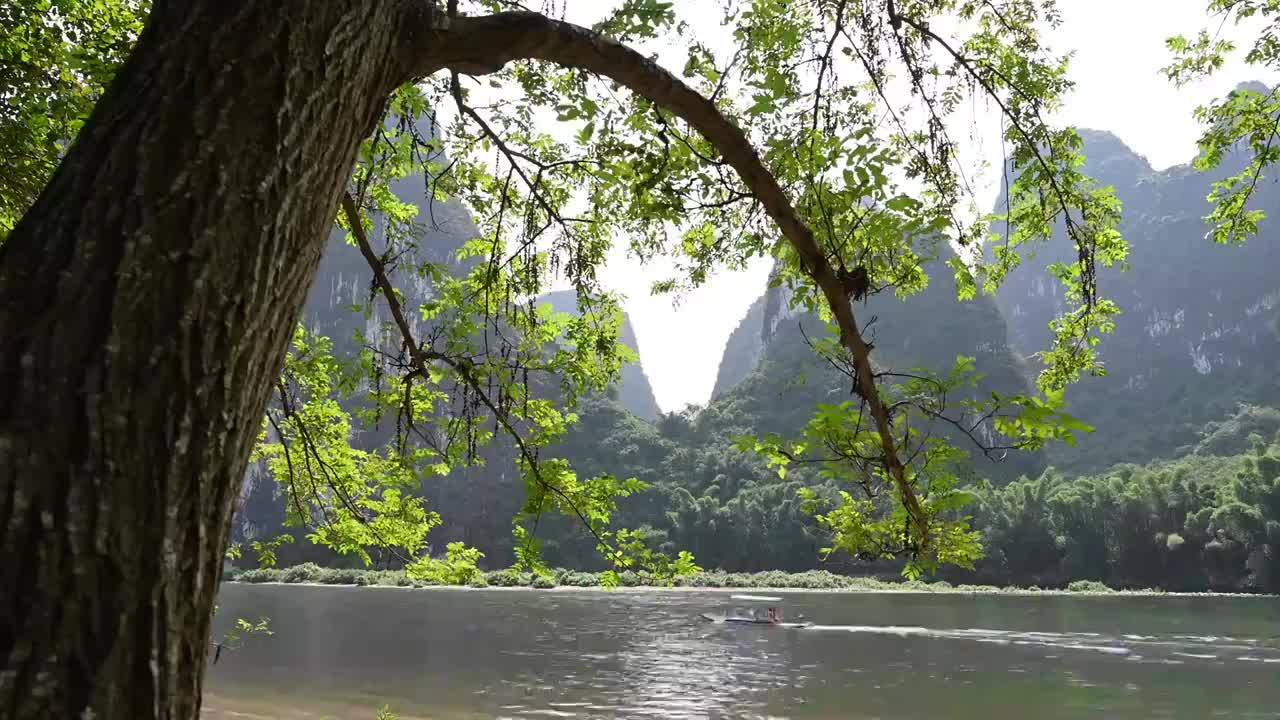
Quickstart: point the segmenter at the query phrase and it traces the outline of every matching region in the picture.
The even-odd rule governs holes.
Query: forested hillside
[[[1251,590],[1280,591],[1280,430],[1280,410],[1245,406],[1234,417],[1205,426],[1197,443],[1175,458],[1115,466],[1095,474],[1073,477],[1055,470],[982,494],[975,522],[985,530],[988,556],[978,563],[977,576],[989,582],[1056,587],[1077,579],[1099,580],[1113,587],[1157,587],[1169,590]],[[972,579],[973,573],[958,573],[954,576]]]

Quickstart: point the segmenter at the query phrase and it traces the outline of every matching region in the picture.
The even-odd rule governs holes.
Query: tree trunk
[[[46,189],[0,250],[0,585],[0,718],[195,718],[232,506],[265,411],[270,383],[278,374],[360,141],[372,130],[387,95],[408,76],[403,51],[408,27],[420,27],[427,0],[162,0],[156,3],[143,36]]]

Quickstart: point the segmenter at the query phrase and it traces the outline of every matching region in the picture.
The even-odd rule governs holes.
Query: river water
[[[402,718],[838,718],[894,720],[1096,718],[1280,718],[1280,600],[1269,598],[1022,596],[943,594],[849,594],[771,591],[790,617],[802,612],[816,626],[805,629],[713,624],[697,617],[732,605],[727,593],[708,591],[561,591],[358,588],[228,584],[220,592],[218,626],[224,629],[233,617],[269,616],[274,636],[251,638],[208,670],[205,717],[214,720],[273,718],[372,718],[386,704]]]

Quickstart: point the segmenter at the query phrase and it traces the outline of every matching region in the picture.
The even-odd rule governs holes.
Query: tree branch
[[[703,135],[737,173],[799,255],[803,269],[821,289],[838,323],[841,343],[851,355],[865,399],[874,420],[883,452],[882,462],[899,490],[908,515],[916,521],[920,548],[929,545],[927,516],[907,476],[899,452],[890,415],[879,394],[869,356],[870,350],[859,331],[851,303],[835,271],[825,257],[812,232],[742,130],[705,97],[641,53],[589,29],[534,13],[514,12],[478,17],[459,17],[437,25],[424,38],[413,72],[423,77],[444,69],[473,74],[495,73],[511,61],[542,60],[593,72],[611,79],[677,115]]]
[[[529,447],[506,413],[492,401],[476,374],[473,366],[441,353],[422,348],[415,340],[394,287],[387,276],[381,260],[375,254],[361,223],[361,215],[350,193],[344,192],[341,202],[342,209],[363,256],[374,273],[375,280],[387,303],[409,353],[413,367],[424,376],[428,376],[427,362],[440,361],[451,367],[475,393],[483,405],[489,410],[511,439],[526,462],[535,481],[543,490],[544,497],[547,490],[561,498],[573,511],[587,531],[612,560],[621,561],[623,552],[599,533],[596,526],[582,511],[574,500],[563,489],[548,482],[542,477],[536,455]]]

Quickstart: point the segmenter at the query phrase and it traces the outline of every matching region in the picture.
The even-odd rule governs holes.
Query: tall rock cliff
[[[1084,131],[1087,173],[1113,186],[1124,205],[1121,231],[1130,243],[1131,271],[1104,270],[1099,273],[1100,292],[1118,302],[1123,313],[1113,334],[1103,339],[1100,352],[1108,375],[1083,379],[1068,391],[1070,411],[1096,427],[1096,432],[1082,437],[1076,447],[1056,446],[1050,450],[1053,464],[1074,470],[1095,470],[1117,462],[1143,462],[1168,455],[1200,441],[1197,431],[1206,421],[1230,415],[1238,403],[1266,405],[1280,403],[1280,225],[1280,190],[1271,179],[1260,183],[1254,205],[1269,212],[1258,236],[1239,246],[1220,246],[1205,237],[1211,180],[1243,168],[1244,156],[1231,156],[1217,172],[1199,173],[1185,165],[1158,172],[1111,133]],[[1051,262],[1069,259],[1070,246],[1060,239],[1011,274],[996,299],[1010,326],[1010,345],[1025,357],[1048,346],[1048,322],[1063,308],[1060,287],[1043,269]]]
[[[754,370],[764,349],[764,319],[765,297],[763,294],[750,305],[745,315],[727,340],[720,362],[711,398],[713,401],[721,397],[745,378]]]

